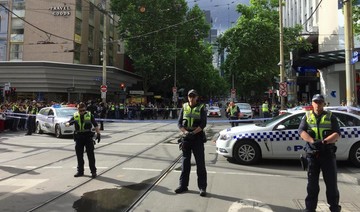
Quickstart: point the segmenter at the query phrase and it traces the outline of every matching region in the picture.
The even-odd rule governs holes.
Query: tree
[[[241,15],[235,26],[226,31],[220,39],[220,45],[222,49],[225,49],[227,54],[225,63],[223,67],[227,78],[230,82],[233,76],[236,83],[235,87],[240,95],[247,99],[251,98],[251,93],[255,92],[255,96],[260,96],[274,84],[274,77],[279,76],[279,69],[278,64],[279,60],[279,18],[277,1],[259,0],[250,0],[250,6],[239,4],[237,10]],[[300,25],[293,28],[284,28],[284,53],[287,54],[293,49],[301,47],[308,49],[309,45],[301,38],[300,34],[302,29]],[[284,58],[288,58],[286,54]]]
[[[202,40],[209,35],[210,26],[205,21],[204,13],[196,6],[191,9],[188,8],[185,0],[155,0],[150,2],[145,0],[112,0],[111,5],[112,11],[119,16],[118,30],[121,38],[125,41],[127,53],[134,62],[135,72],[143,76],[143,87],[145,91],[149,90],[170,95],[171,95],[171,89],[174,85],[174,80],[176,77],[176,86],[187,89],[194,88],[208,88],[208,84],[203,83],[202,79],[214,81],[208,77],[214,71],[211,65],[211,52],[208,47]]]

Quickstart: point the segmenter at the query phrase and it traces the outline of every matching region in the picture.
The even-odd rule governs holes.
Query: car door
[[[274,137],[272,142],[271,140],[271,144],[273,152],[273,158],[299,158],[299,154],[303,153],[303,149],[305,145],[305,141],[301,139],[298,133],[298,128],[305,113],[296,113],[281,121],[274,127],[273,131]]]
[[[49,111],[49,108],[44,108],[40,110],[36,117],[36,120],[39,124],[41,128],[41,130],[45,131],[45,132],[47,131],[45,125],[45,124],[47,120],[47,115]]]
[[[360,121],[358,117],[351,114],[336,112],[337,111],[332,111],[333,113],[337,118],[338,119],[341,131],[341,135],[338,141],[336,142],[337,150],[336,154],[339,156],[344,155],[342,156],[347,157],[349,153],[351,146],[356,142],[360,140],[360,134],[359,136],[360,128]]]
[[[52,108],[49,108],[49,109],[46,115],[44,122],[44,130],[46,130],[46,132],[53,132],[52,128],[54,120],[54,112]]]

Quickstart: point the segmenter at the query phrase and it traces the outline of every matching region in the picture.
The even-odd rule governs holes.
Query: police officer
[[[84,147],[86,147],[86,151],[89,162],[89,165],[91,173],[91,177],[94,178],[97,176],[95,164],[94,147],[94,143],[92,138],[93,134],[91,129],[93,125],[97,134],[96,139],[99,144],[100,140],[100,131],[97,123],[94,117],[90,112],[86,111],[86,105],[83,103],[79,103],[78,108],[78,112],[75,112],[73,117],[66,124],[66,126],[71,126],[69,125],[75,124],[74,139],[76,143],[75,148],[77,157],[77,161],[78,165],[77,168],[77,172],[73,177],[79,177],[84,175],[84,158],[83,160]]]
[[[303,139],[307,142],[305,148],[308,164],[308,173],[307,196],[305,200],[306,211],[311,212],[315,212],[317,206],[319,189],[319,177],[320,171],[322,171],[324,180],[326,187],[326,193],[327,201],[330,206],[330,212],[338,212],[342,209],[339,205],[339,193],[337,185],[337,176],[336,155],[335,157],[336,148],[335,144],[339,138],[340,134],[340,128],[336,117],[329,111],[324,111],[325,100],[323,96],[319,94],[313,95],[312,102],[313,110],[307,112],[303,118],[299,127],[299,133],[302,139]]]
[[[205,165],[204,144],[206,141],[206,137],[204,131],[203,131],[206,126],[207,120],[206,112],[204,105],[198,103],[198,92],[192,89],[188,93],[188,103],[184,103],[179,115],[178,122],[178,126],[183,134],[182,151],[182,169],[179,181],[179,188],[175,189],[175,193],[180,193],[188,191],[189,178],[191,167],[191,153],[193,153],[196,161],[198,178],[197,182],[200,192],[200,196],[206,196],[207,178],[207,174]]]
[[[263,116],[264,118],[268,118],[269,116],[269,107],[268,102],[266,99],[262,105],[262,110]]]
[[[26,112],[28,114],[27,123],[27,133],[24,135],[33,135],[31,134],[35,131],[36,119],[36,114],[38,113],[37,102],[34,100],[33,100],[31,105],[28,106]]]
[[[238,120],[238,118],[240,111],[238,106],[232,101],[229,103],[228,109],[227,107],[226,112],[229,119],[230,120]],[[232,127],[238,126],[239,122],[234,121],[230,121]]]

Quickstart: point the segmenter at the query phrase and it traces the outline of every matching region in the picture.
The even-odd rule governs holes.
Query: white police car
[[[76,111],[77,113],[77,108],[73,107],[63,107],[59,105],[54,105],[56,106],[42,108],[36,116],[36,133],[40,134],[45,133],[49,133],[54,134],[58,138],[62,137],[64,135],[72,135],[74,132],[74,125],[67,127],[66,127],[64,123],[70,120],[70,119]]]
[[[216,149],[217,153],[226,157],[234,158],[239,163],[245,165],[249,165],[257,163],[261,159],[298,159],[301,153],[304,153],[305,141],[301,139],[298,133],[298,128],[302,118],[306,111],[300,110],[287,112],[263,123],[249,124],[226,129],[221,131],[219,136],[216,141]],[[350,160],[353,164],[360,168],[360,116],[351,113],[340,111],[332,111],[334,115],[338,118],[341,130],[341,138],[336,142],[337,150],[336,154],[338,160]]]

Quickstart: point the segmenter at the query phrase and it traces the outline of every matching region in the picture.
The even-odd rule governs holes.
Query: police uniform
[[[78,166],[77,167],[77,173],[73,176],[76,177],[83,176],[84,172],[84,160],[83,156],[84,152],[84,147],[86,147],[86,151],[89,163],[89,167],[93,178],[97,177],[96,171],[94,149],[93,133],[91,130],[93,125],[96,128],[98,125],[94,117],[90,112],[86,111],[83,115],[78,112],[75,112],[74,115],[69,122],[70,125],[74,124],[75,128],[74,136],[74,140],[76,143],[75,147],[77,159]]]
[[[27,119],[27,133],[24,135],[31,135],[35,130],[36,120],[36,116],[34,116],[38,113],[38,109],[36,105],[36,102],[33,101],[33,105],[28,106],[27,110],[27,114],[29,114],[29,115]]]
[[[314,143],[307,142],[305,147],[307,162],[308,160],[308,173],[307,196],[305,200],[306,211],[310,211],[315,212],[318,200],[318,194],[320,190],[319,183],[319,179],[320,171],[322,171],[324,180],[326,187],[326,193],[327,201],[330,206],[330,211],[337,212],[341,210],[339,203],[339,193],[337,185],[337,177],[336,154],[335,156],[336,148],[335,143],[327,144],[325,138],[332,133],[338,133],[340,136],[340,128],[336,117],[329,111],[323,111],[321,114],[317,115],[312,111],[308,111],[303,118],[299,127],[299,134],[305,131],[314,139]],[[316,97],[314,95],[313,102]]]
[[[239,107],[233,103],[231,103],[227,109],[227,113],[229,114],[229,119],[232,120],[238,120],[238,116],[240,112]],[[230,122],[232,127],[238,126],[239,122],[233,121]]]
[[[184,129],[192,135],[183,137],[182,152],[182,169],[179,181],[179,187],[174,191],[177,193],[181,193],[188,190],[189,178],[191,167],[191,153],[193,153],[195,158],[197,169],[197,174],[198,176],[197,183],[200,190],[200,196],[206,196],[207,178],[207,174],[205,165],[204,142],[206,142],[206,137],[204,131],[203,131],[206,126],[207,119],[207,115],[203,104],[196,103],[196,105],[190,106],[189,103],[184,103],[179,115],[178,121],[178,125],[179,129]],[[197,94],[195,90],[190,90],[188,94]],[[199,127],[202,130],[194,134],[192,133]]]

